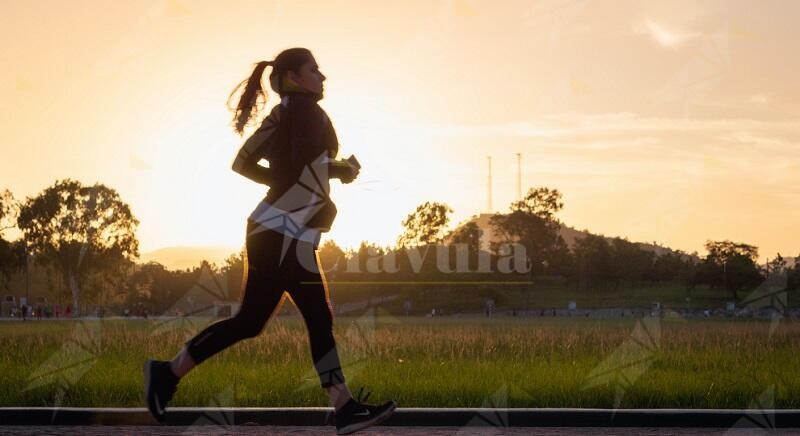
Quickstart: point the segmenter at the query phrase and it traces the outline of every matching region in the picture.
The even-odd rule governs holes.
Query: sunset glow
[[[504,213],[516,194],[516,153],[522,153],[522,187],[547,186],[563,192],[565,206],[559,217],[567,226],[701,253],[706,239],[742,241],[758,246],[761,257],[800,254],[800,147],[800,88],[797,84],[800,3],[740,1],[693,2],[505,1],[375,2],[126,0],[110,2],[54,1],[2,2],[3,17],[0,80],[0,189],[10,189],[18,199],[35,195],[58,179],[70,177],[89,184],[99,181],[119,191],[141,223],[138,232],[142,252],[178,245],[243,245],[246,218],[267,190],[231,171],[231,162],[244,139],[233,132],[225,99],[237,83],[249,75],[255,62],[270,59],[285,47],[309,47],[327,78],[322,104],[336,126],[342,156],[356,155],[364,168],[353,185],[333,184],[332,194],[339,211],[333,230],[325,236],[348,248],[365,239],[383,245],[394,244],[406,214],[423,201],[442,201],[454,208],[453,225],[487,209],[487,156],[493,156],[493,210]],[[263,116],[279,100],[271,91]]]

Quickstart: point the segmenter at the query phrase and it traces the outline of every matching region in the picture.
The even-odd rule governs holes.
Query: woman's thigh
[[[287,290],[306,321],[317,322],[328,324],[332,317],[330,305],[328,284],[320,267],[319,258],[310,243],[298,242],[296,262],[293,268],[292,280],[287,285]]]
[[[280,301],[282,295],[287,285],[287,275],[281,265],[281,256],[283,240],[283,235],[270,230],[256,231],[255,227],[248,222],[247,230],[245,267],[242,304],[239,315],[257,317],[268,317]]]

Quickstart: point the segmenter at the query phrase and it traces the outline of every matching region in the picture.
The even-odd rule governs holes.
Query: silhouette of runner
[[[254,181],[271,187],[267,194],[248,217],[247,224],[244,293],[240,309],[235,316],[212,324],[190,339],[172,361],[147,360],[144,366],[145,397],[148,408],[156,420],[163,423],[166,419],[165,408],[175,392],[180,379],[193,368],[215,354],[243,339],[257,337],[279,305],[286,291],[301,313],[307,326],[314,366],[335,410],[335,422],[338,434],[347,434],[381,422],[392,414],[397,405],[393,400],[377,406],[364,403],[369,395],[353,397],[345,381],[332,331],[333,321],[327,286],[316,255],[321,233],[329,230],[336,214],[336,208],[329,196],[329,180],[333,178],[349,184],[358,176],[360,166],[355,159],[337,160],[338,142],[331,120],[317,103],[323,96],[323,75],[310,51],[304,48],[290,48],[282,52],[272,61],[259,62],[250,76],[235,88],[230,97],[244,87],[234,114],[234,128],[240,135],[266,99],[260,80],[267,66],[273,67],[269,76],[270,86],[281,98],[255,132],[243,144],[232,165],[233,170]],[[268,160],[269,168],[257,164],[262,158]]]

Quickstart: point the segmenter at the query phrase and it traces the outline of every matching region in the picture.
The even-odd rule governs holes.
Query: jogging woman
[[[323,96],[323,76],[310,50],[292,47],[280,53],[274,60],[258,62],[251,76],[234,89],[231,96],[244,87],[234,114],[234,128],[240,135],[267,96],[261,86],[261,77],[267,66],[273,67],[269,76],[270,86],[282,99],[264,119],[259,128],[243,144],[232,165],[233,170],[252,180],[270,187],[267,195],[252,212],[247,221],[244,293],[240,308],[235,316],[212,324],[190,339],[172,361],[147,360],[144,367],[146,403],[154,418],[161,422],[166,420],[165,408],[177,389],[178,382],[193,368],[213,355],[241,340],[258,336],[279,305],[284,292],[288,293],[302,315],[307,326],[314,366],[335,410],[335,422],[338,434],[347,434],[381,422],[392,414],[397,405],[393,400],[378,406],[363,404],[367,397],[354,399],[346,384],[332,332],[333,322],[327,287],[316,254],[321,233],[329,230],[336,214],[336,208],[329,196],[329,179],[334,178],[348,184],[358,176],[359,167],[355,159],[337,160],[338,142],[331,120],[317,103]],[[269,167],[257,165],[262,158],[269,162]]]

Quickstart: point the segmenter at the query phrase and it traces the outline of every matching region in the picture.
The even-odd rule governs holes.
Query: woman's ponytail
[[[270,74],[270,87],[283,98],[285,90],[283,84],[283,75],[288,71],[299,73],[301,66],[312,58],[311,53],[308,49],[295,47],[284,50],[276,56],[274,60],[258,62],[249,78],[239,83],[231,93],[228,99],[228,108],[234,112],[233,125],[237,133],[241,134],[250,121],[256,118],[267,99],[267,95],[261,84],[263,73],[267,66],[271,66],[272,70]],[[230,104],[231,100],[242,88],[244,88],[239,99],[238,105],[233,109]]]
[[[249,78],[244,80],[237,85],[231,93],[227,102],[229,109],[234,110],[233,123],[236,132],[241,135],[245,127],[252,119],[256,117],[266,101],[267,96],[262,87],[261,79],[266,66],[273,66],[273,61],[261,61],[256,64],[254,69]],[[245,87],[239,99],[238,104],[235,109],[230,107],[230,102],[233,97],[242,87]]]

